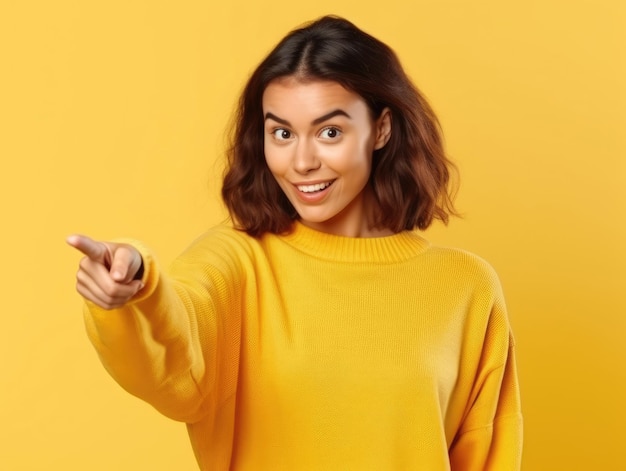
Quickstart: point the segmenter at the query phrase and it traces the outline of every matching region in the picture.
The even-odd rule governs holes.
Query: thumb
[[[113,280],[120,283],[129,283],[134,280],[134,279],[142,265],[142,258],[138,251],[130,245],[124,244],[116,244],[111,246],[112,258],[109,272]]]

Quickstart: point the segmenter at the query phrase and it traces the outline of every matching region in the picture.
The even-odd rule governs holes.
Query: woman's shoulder
[[[244,231],[236,228],[232,225],[227,223],[222,223],[211,227],[197,237],[189,246],[204,245],[212,245],[216,244],[238,246],[244,246],[254,244],[257,239],[249,235]]]
[[[224,223],[212,227],[207,230],[190,243],[186,249],[181,253],[178,259],[193,259],[206,262],[213,260],[241,260],[251,258],[255,250],[255,246],[258,246],[258,240],[250,236],[244,231],[239,230],[228,224]]]
[[[432,263],[441,271],[448,274],[452,277],[464,280],[472,280],[490,285],[495,288],[499,289],[500,281],[497,273],[491,263],[481,256],[462,248],[441,246],[432,244],[425,256],[430,258]]]

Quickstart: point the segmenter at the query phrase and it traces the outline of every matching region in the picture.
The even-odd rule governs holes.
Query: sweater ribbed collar
[[[359,263],[395,263],[404,261],[422,254],[429,248],[430,243],[414,231],[404,231],[390,236],[367,238],[347,237],[324,233],[312,229],[296,221],[291,232],[286,235],[279,236],[281,240],[295,248],[312,256],[321,259],[338,262]]]

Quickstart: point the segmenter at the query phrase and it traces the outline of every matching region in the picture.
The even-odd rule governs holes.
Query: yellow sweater
[[[168,417],[187,423],[192,445],[201,470],[305,471],[364,470],[517,470],[520,466],[522,425],[512,337],[497,276],[484,261],[463,251],[433,247],[416,233],[406,232],[383,238],[347,238],[319,233],[296,222],[293,233],[285,236],[267,235],[258,240],[227,227],[218,227],[203,236],[175,261],[168,275],[161,274],[149,250],[134,242],[144,256],[146,287],[126,308],[106,312],[89,303],[86,310],[87,330],[106,368],[127,391],[147,401]]]

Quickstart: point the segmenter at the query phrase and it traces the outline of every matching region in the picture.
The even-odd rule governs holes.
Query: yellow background
[[[2,229],[0,268],[2,299],[0,337],[0,469],[153,470],[196,469],[184,427],[165,418],[118,387],[104,372],[84,334],[78,297],[73,286],[78,254],[64,244],[65,235],[78,231],[100,238],[128,236],[145,240],[166,264],[199,233],[225,216],[218,197],[225,131],[234,102],[249,72],[280,37],[297,24],[330,12],[343,15],[392,46],[441,117],[449,151],[461,169],[461,189],[457,201],[466,218],[429,230],[428,237],[437,243],[464,247],[488,259],[501,275],[517,340],[526,428],[524,470],[625,470],[626,376],[626,273],[626,3],[620,0],[438,1],[431,0],[367,2],[352,0],[295,2],[35,1],[24,0],[0,5],[0,197]]]

